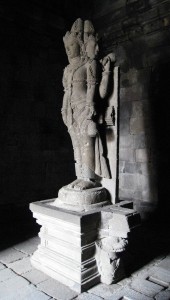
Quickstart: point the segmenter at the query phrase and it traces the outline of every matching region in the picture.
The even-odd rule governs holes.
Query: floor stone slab
[[[123,288],[120,285],[116,284],[108,285],[100,283],[101,284],[99,284],[88,290],[88,293],[90,293],[98,296],[103,298],[111,296],[115,291],[119,289],[119,290]]]
[[[42,291],[50,296],[55,298],[58,300],[70,300],[74,298],[78,295],[77,293],[66,286],[62,284],[55,280],[51,279],[44,281],[37,285],[38,289]]]
[[[129,288],[130,287],[126,287],[120,290],[121,291],[116,291],[113,295],[109,297],[105,297],[104,299],[111,300],[125,300],[123,299],[132,300],[151,300],[151,298],[144,295]]]
[[[0,299],[9,300],[9,299],[13,300],[16,298],[9,298],[13,296],[10,295],[15,295],[16,291],[22,290],[26,288],[29,284],[29,282],[21,277],[19,276],[15,276],[8,280],[0,283]],[[23,299],[25,300],[24,297]]]
[[[0,262],[6,264],[8,264],[21,259],[25,257],[27,257],[27,255],[23,253],[12,248],[9,248],[0,252]]]
[[[25,257],[27,258],[23,258],[23,259],[9,264],[8,267],[13,270],[18,274],[20,274],[20,275],[25,273],[33,269],[33,268],[30,262],[30,257]]]
[[[13,277],[17,276],[13,271],[7,268],[6,268],[0,271],[0,282],[6,281],[7,280]]]
[[[170,270],[164,269],[160,267],[154,267],[149,273],[149,281],[151,281],[161,285],[165,287],[168,287],[170,283]]]
[[[0,265],[0,270],[2,270],[6,268],[1,262]]]
[[[40,243],[40,239],[39,237],[35,237],[30,239],[29,239],[21,243],[15,245],[14,247],[15,249],[25,253],[26,254],[30,255],[34,253],[35,252],[37,248]]]
[[[86,293],[83,293],[76,298],[76,300],[99,300],[104,299],[100,297],[95,295],[91,294],[84,292]]]
[[[170,298],[170,291],[168,290],[164,291],[163,291],[159,293],[159,294],[155,296],[155,300],[169,300]]]
[[[138,292],[139,292],[149,297],[153,297],[163,289],[163,287],[154,283],[150,282],[150,281],[138,278],[134,280],[133,280],[131,284],[131,288]]]
[[[168,256],[158,264],[158,267],[168,270],[170,273],[170,256]]]
[[[46,280],[50,279],[50,277],[42,272],[38,270],[34,269],[32,269],[32,270],[28,272],[23,274],[24,278],[25,278],[30,282],[35,285],[36,285]]]
[[[14,291],[10,291],[8,292],[8,296],[6,295],[2,295],[1,300],[49,300],[51,297],[47,295],[40,291],[32,285],[28,285],[23,288],[19,289],[15,289]]]

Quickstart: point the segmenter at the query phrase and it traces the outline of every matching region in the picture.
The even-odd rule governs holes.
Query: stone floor
[[[17,243],[11,247],[4,249],[0,252],[0,299],[3,300],[46,300],[50,299],[65,300],[77,299],[84,300],[97,300],[101,299],[118,300],[148,300],[152,299],[159,300],[166,300],[170,299],[170,254],[166,251],[160,251],[158,255],[151,259],[137,270],[132,271],[130,276],[116,284],[108,286],[104,284],[99,284],[88,291],[79,295],[62,284],[52,279],[46,275],[32,267],[30,263],[30,257],[36,249],[39,242],[39,237],[33,237],[23,242]],[[141,249],[141,254],[143,250]]]

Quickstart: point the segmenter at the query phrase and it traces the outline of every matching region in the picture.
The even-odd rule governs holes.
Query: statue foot
[[[73,189],[77,183],[78,184],[81,180],[82,179],[77,179],[72,182],[73,183],[67,184],[69,185],[66,187],[71,188]]]
[[[79,191],[93,188],[98,187],[102,186],[101,185],[100,183],[89,180],[81,180],[75,184],[74,187],[75,190],[79,190]]]

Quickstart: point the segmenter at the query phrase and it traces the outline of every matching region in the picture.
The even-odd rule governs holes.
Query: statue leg
[[[100,183],[96,182],[95,179],[95,171],[94,173],[95,165],[95,138],[92,138],[87,135],[83,135],[80,140],[81,142],[81,149],[82,165],[82,169],[81,176],[82,180],[74,185],[74,188],[77,190],[81,190],[93,188],[101,186]]]
[[[82,165],[81,148],[79,142],[79,137],[78,139],[79,134],[75,131],[73,127],[69,131],[69,132],[71,139],[73,147],[74,154],[75,166],[75,171],[77,179],[73,181],[73,182],[68,185],[69,188],[75,188],[73,187],[81,181],[82,173]]]

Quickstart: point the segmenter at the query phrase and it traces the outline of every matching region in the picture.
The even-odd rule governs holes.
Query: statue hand
[[[105,72],[109,72],[110,70],[111,61],[109,56],[105,56],[107,57],[104,57],[102,64],[103,64],[103,69]]]

